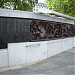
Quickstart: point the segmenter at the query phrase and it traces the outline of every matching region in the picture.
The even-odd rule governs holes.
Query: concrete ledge
[[[38,61],[27,64],[22,64],[16,65],[9,67],[0,68],[0,72],[9,71],[10,70],[14,70],[27,67],[28,66],[35,64],[41,61],[36,62]]]

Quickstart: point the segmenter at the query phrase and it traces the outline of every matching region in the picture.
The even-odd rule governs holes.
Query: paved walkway
[[[29,66],[25,68],[12,71],[8,71],[1,73],[0,74],[1,75],[75,75],[75,51],[74,53],[75,49],[74,47],[73,49],[66,51],[56,55],[45,60],[36,64]]]

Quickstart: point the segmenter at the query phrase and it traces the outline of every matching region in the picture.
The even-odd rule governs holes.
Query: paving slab
[[[74,53],[75,55],[75,48],[71,48],[73,49],[67,50],[67,52]]]
[[[66,51],[51,57],[40,62],[36,64],[29,66],[28,66],[24,68],[10,71],[8,71],[0,73],[0,75],[75,75],[75,53],[73,53],[73,49],[72,49],[68,51]]]

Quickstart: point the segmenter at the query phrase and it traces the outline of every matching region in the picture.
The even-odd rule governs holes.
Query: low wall
[[[22,64],[27,64],[25,65],[30,64],[37,62],[38,62],[45,59],[57,54],[61,52],[65,51],[74,47],[75,47],[75,37],[69,37],[71,38],[60,39],[47,41],[35,42],[30,42],[16,43],[9,43],[8,45],[8,49],[0,49],[0,68],[7,67],[9,67]]]
[[[74,48],[75,46],[75,36],[74,38]]]
[[[8,59],[9,56],[8,55],[7,49],[0,49],[0,68],[4,67],[8,67],[9,60]]]

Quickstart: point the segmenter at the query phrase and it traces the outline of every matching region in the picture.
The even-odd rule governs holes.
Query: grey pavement
[[[24,68],[10,71],[8,71],[0,73],[0,75],[75,75],[75,48],[74,48],[72,49],[71,49],[67,51],[65,51],[61,53],[51,57],[40,62],[36,64],[29,66],[28,66]]]

